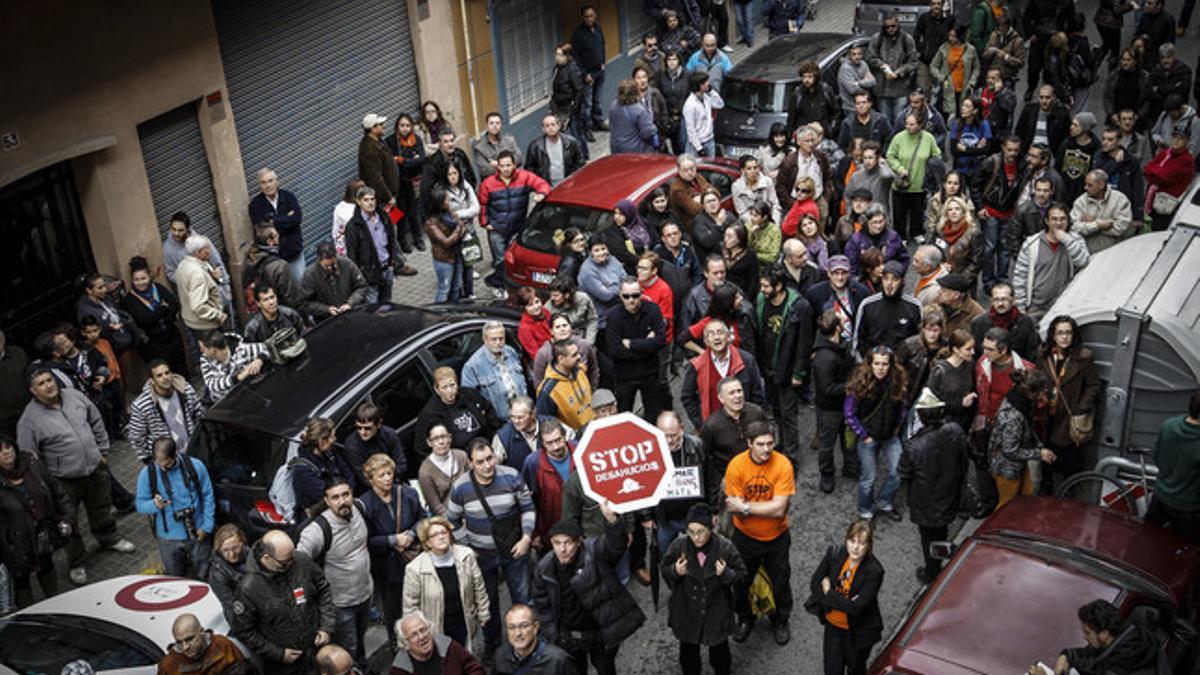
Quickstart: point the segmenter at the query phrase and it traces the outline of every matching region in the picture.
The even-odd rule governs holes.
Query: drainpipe
[[[472,118],[478,122],[478,107],[476,91],[476,82],[474,76],[473,56],[471,52],[471,45],[466,0],[459,0],[465,56],[466,56],[466,66],[468,82],[469,98],[469,102]],[[475,129],[471,131],[474,133]]]

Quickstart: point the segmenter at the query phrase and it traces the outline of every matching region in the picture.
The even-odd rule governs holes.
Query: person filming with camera
[[[135,504],[138,512],[150,516],[152,529],[157,542],[165,573],[172,576],[189,577],[200,580],[207,580],[212,550],[208,538],[214,529],[215,501],[211,482],[206,468],[202,461],[179,452],[175,442],[170,436],[162,436],[155,439],[152,445],[152,462],[144,467],[138,478]]]

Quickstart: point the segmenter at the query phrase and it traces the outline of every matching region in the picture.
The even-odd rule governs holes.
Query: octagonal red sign
[[[575,451],[574,460],[585,494],[598,502],[609,501],[615,513],[625,513],[657,505],[662,497],[674,468],[665,437],[659,429],[632,413],[621,413],[589,423]]]

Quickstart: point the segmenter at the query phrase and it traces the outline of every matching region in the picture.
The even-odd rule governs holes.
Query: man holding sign
[[[656,533],[659,550],[666,550],[675,539],[686,530],[688,511],[693,504],[704,501],[704,448],[699,438],[684,432],[678,414],[673,411],[665,411],[659,415],[656,426],[664,435],[675,466],[675,470],[667,494],[655,509]],[[709,527],[715,527],[715,521]]]
[[[726,508],[733,514],[734,531],[732,540],[744,561],[748,573],[740,582],[735,594],[736,609],[739,619],[734,636],[735,641],[744,642],[753,628],[754,619],[749,602],[749,589],[760,565],[764,568],[773,590],[776,612],[771,617],[775,642],[782,647],[790,640],[789,619],[793,604],[791,587],[789,552],[791,541],[787,514],[790,497],[796,492],[791,462],[775,450],[775,433],[769,423],[755,422],[747,426],[748,450],[734,457],[728,464],[725,475]]]

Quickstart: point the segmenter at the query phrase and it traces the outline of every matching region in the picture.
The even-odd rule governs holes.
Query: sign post
[[[575,468],[579,473],[584,494],[601,504],[607,500],[615,513],[627,513],[657,505],[666,495],[675,469],[665,437],[659,429],[631,413],[621,413],[589,423],[574,455]]]

